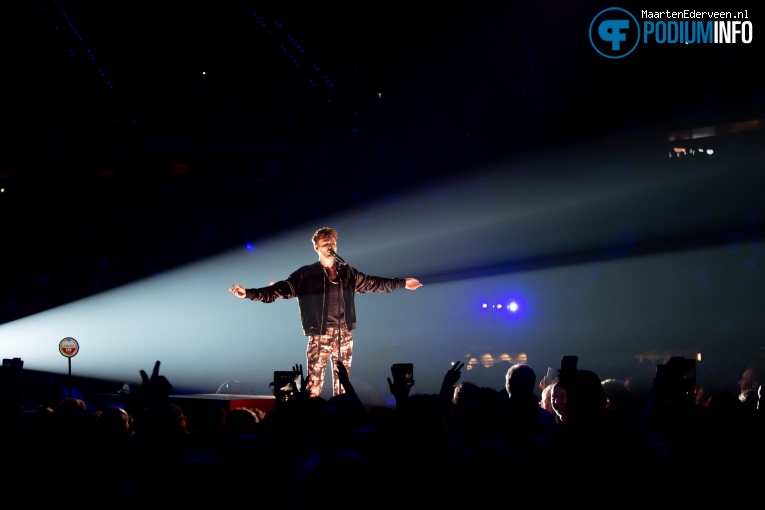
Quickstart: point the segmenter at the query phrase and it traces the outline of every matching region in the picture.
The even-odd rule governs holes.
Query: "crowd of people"
[[[119,402],[97,409],[83,398],[68,396],[53,405],[41,404],[30,410],[20,405],[20,363],[2,367],[2,424],[5,482],[16,494],[30,494],[38,504],[68,503],[85,506],[221,504],[273,501],[290,510],[312,509],[316,503],[426,509],[457,505],[483,509],[498,509],[530,504],[698,504],[709,501],[736,503],[752,499],[763,446],[764,412],[762,370],[755,362],[741,367],[738,389],[694,387],[684,376],[690,361],[677,355],[663,364],[649,386],[603,376],[581,367],[539,377],[529,363],[512,364],[495,388],[463,380],[463,364],[458,362],[445,372],[441,388],[416,389],[416,381],[393,369],[387,383],[396,405],[368,405],[361,400],[341,362],[335,362],[334,373],[346,391],[327,399],[309,395],[300,364],[292,369],[301,376],[295,391],[275,400],[272,410],[243,407],[227,410],[217,404],[191,414],[172,399],[173,385],[160,371],[159,360],[150,374],[140,369],[142,384]]]

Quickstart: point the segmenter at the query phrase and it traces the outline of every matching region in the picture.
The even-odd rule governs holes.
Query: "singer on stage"
[[[246,289],[236,283],[229,289],[235,296],[265,303],[271,303],[278,299],[297,298],[303,330],[308,339],[306,354],[307,362],[306,387],[311,397],[319,397],[322,392],[327,362],[342,361],[350,378],[353,349],[353,331],[356,327],[356,317],[354,299],[356,293],[389,292],[402,288],[414,290],[422,285],[416,278],[387,278],[366,275],[348,264],[337,254],[337,230],[325,226],[314,233],[311,240],[319,258],[317,262],[300,267],[285,280],[279,281],[267,287]],[[333,396],[345,392],[331,369]]]

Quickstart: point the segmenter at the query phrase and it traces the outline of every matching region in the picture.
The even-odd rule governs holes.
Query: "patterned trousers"
[[[330,365],[333,395],[344,393],[343,389],[334,374],[334,362],[339,361],[343,363],[350,379],[353,348],[353,339],[352,332],[345,327],[341,328],[332,328],[328,327],[325,335],[309,335],[308,344],[306,353],[307,363],[307,378],[306,387],[311,397],[317,397],[321,396],[328,361]]]

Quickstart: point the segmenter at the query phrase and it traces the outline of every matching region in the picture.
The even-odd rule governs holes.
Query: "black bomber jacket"
[[[246,289],[247,299],[271,303],[278,299],[288,299],[297,297],[300,311],[302,326],[305,335],[326,334],[327,313],[326,304],[329,293],[330,282],[322,265],[318,261],[295,270],[286,280],[278,281],[267,287]],[[406,286],[406,280],[402,278],[387,278],[367,275],[346,264],[336,268],[341,282],[346,324],[349,330],[356,329],[356,319],[354,299],[356,293],[372,293],[376,292],[387,293]]]

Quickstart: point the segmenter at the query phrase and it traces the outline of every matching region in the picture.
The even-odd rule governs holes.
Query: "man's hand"
[[[407,278],[405,279],[406,283],[406,289],[413,290],[414,290],[422,286],[422,284],[418,279],[414,278]]]
[[[335,367],[334,371],[335,375],[338,379],[343,388],[347,388],[350,383],[350,381],[347,370],[343,363],[339,360],[335,360]]]
[[[453,363],[452,367],[446,372],[442,381],[442,385],[439,391],[439,397],[446,402],[450,402],[453,396],[454,390],[453,386],[458,382],[461,376],[461,370],[464,366],[464,362],[458,361]]]
[[[345,393],[350,399],[355,408],[363,415],[366,411],[363,403],[356,392],[350,381],[347,368],[341,361],[336,359],[334,362],[334,374],[337,378],[345,392]]]
[[[546,387],[551,385],[555,382],[554,380],[554,376],[552,367],[548,367],[545,377],[540,381],[538,385],[539,389],[543,391]]]
[[[166,408],[169,404],[168,396],[172,393],[173,389],[172,385],[165,376],[159,374],[160,361],[156,361],[150,378],[144,370],[139,371],[142,380],[142,384],[140,392],[146,407],[151,407]]]
[[[446,373],[443,380],[443,384],[450,387],[457,383],[461,376],[461,370],[464,366],[464,362],[457,361],[453,365]]]
[[[300,379],[300,389],[299,394],[301,397],[306,399],[310,397],[310,396],[306,387],[302,364],[294,364],[293,367],[293,372],[299,373]]]
[[[234,284],[231,288],[227,289],[237,297],[242,298],[246,297],[246,291],[244,287],[238,284]]]
[[[411,389],[415,382],[413,379],[407,380],[404,373],[396,370],[396,365],[391,365],[391,372],[393,376],[393,381],[391,378],[387,378],[388,383],[391,394],[398,400],[407,398]]]

